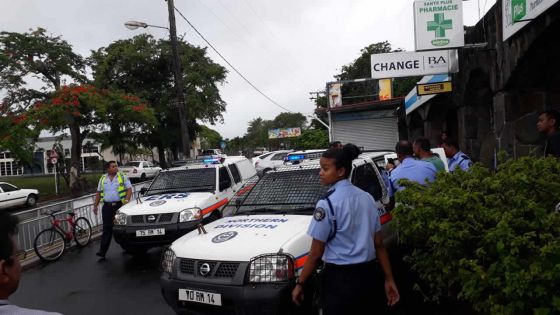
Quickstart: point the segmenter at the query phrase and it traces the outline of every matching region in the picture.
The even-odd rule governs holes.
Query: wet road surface
[[[152,249],[147,255],[140,259],[135,259],[124,253],[118,244],[112,242],[106,260],[100,262],[95,255],[99,246],[99,241],[95,241],[82,249],[76,249],[65,253],[59,262],[34,267],[23,272],[18,291],[11,297],[11,301],[19,306],[59,312],[66,315],[81,314],[159,314],[163,315],[174,314],[172,310],[165,302],[160,292],[158,266],[161,252],[160,248]]]

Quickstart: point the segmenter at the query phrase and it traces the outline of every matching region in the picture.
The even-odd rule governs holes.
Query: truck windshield
[[[325,195],[329,187],[323,186],[319,183],[319,169],[317,165],[309,168],[297,168],[268,172],[260,179],[246,196],[239,204],[237,208],[236,215],[241,215],[265,213],[312,214],[316,204],[321,197]]]
[[[216,168],[202,168],[200,169],[189,169],[172,171],[160,173],[160,175],[154,179],[146,194],[147,195],[151,195],[174,192],[214,192],[216,188]]]

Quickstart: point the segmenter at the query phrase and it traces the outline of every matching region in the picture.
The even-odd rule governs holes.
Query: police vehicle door
[[[227,168],[227,166],[220,166],[218,170],[218,189],[216,195],[216,203],[222,203],[226,204],[229,199],[234,195],[234,191],[236,187],[235,182],[233,181]]]
[[[384,183],[381,177],[376,170],[374,164],[367,162],[360,165],[355,166],[351,178],[353,184],[365,191],[369,193],[374,199],[379,210],[380,217],[386,212],[382,201],[386,195],[386,189],[384,189]]]

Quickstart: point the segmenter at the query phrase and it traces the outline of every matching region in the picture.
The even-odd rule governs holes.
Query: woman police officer
[[[317,203],[313,219],[307,232],[313,239],[308,258],[292,292],[292,300],[299,305],[303,299],[303,287],[314,272],[321,257],[325,264],[322,277],[322,297],[324,314],[358,314],[372,309],[379,298],[375,296],[380,286],[380,276],[377,260],[381,266],[385,276],[385,289],[388,305],[392,306],[398,302],[400,297],[392,275],[388,254],[383,244],[380,220],[375,202],[371,195],[352,185],[348,179],[352,168],[352,161],[360,154],[360,150],[353,144],[347,144],[341,149],[330,149],[323,153],[320,163],[320,182],[324,185],[332,185],[326,196]]]

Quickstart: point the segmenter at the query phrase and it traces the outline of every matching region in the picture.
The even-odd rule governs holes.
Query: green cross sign
[[[430,31],[435,31],[435,34],[436,38],[439,37],[445,37],[445,31],[451,29],[452,29],[452,20],[445,20],[444,14],[442,13],[437,13],[435,14],[434,15],[434,21],[428,21],[427,26],[427,30]]]

